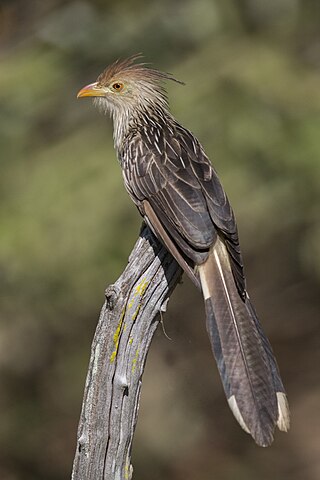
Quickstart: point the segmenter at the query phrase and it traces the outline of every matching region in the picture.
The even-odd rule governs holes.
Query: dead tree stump
[[[105,293],[106,300],[102,308],[92,345],[91,354],[78,430],[77,447],[73,465],[72,480],[131,480],[133,470],[130,459],[134,432],[137,419],[142,380],[146,359],[153,335],[158,325],[161,311],[165,311],[167,302],[171,293],[180,279],[182,271],[174,259],[153,235],[148,228],[144,226],[129,258],[128,265],[116,283],[108,287]]]

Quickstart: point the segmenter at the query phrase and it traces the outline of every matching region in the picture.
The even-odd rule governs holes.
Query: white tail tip
[[[285,394],[281,392],[277,392],[278,412],[278,416],[277,425],[280,430],[286,432],[289,430],[290,426],[290,416],[288,404],[287,399]]]
[[[236,419],[240,425],[243,429],[245,431],[250,434],[250,432],[242,416],[237,403],[236,399],[234,395],[232,395],[228,400],[229,407],[230,407]]]

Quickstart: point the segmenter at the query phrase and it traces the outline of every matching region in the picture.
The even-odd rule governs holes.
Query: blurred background
[[[292,428],[288,434],[277,433],[273,447],[261,450],[237,425],[226,403],[206,335],[201,295],[185,280],[173,293],[164,322],[169,341],[159,327],[152,345],[145,372],[138,425],[133,448],[134,479],[147,480],[252,480],[315,480],[320,478],[320,295],[320,188],[320,3],[316,0],[245,0],[124,1],[2,0],[0,4],[0,330],[0,480],[60,480],[70,478],[82,397],[91,344],[106,286],[120,276],[139,231],[141,220],[125,192],[113,149],[111,121],[99,114],[88,100],[76,101],[77,90],[95,79],[110,61],[142,51],[147,61],[185,81],[187,86],[168,84],[171,107],[175,116],[198,136],[218,171],[235,210],[238,221],[249,290],[276,353],[291,404]]]

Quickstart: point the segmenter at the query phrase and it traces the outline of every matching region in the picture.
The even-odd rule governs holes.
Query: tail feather
[[[270,367],[272,373],[273,381],[277,397],[278,412],[277,425],[280,430],[286,432],[289,430],[290,424],[290,416],[288,403],[285,390],[281,379],[279,369],[270,343],[263,331],[260,323],[258,319],[254,308],[248,296],[246,303],[249,311],[255,322],[255,324],[260,335],[267,355]]]
[[[239,423],[245,431],[251,434],[257,443],[262,446],[267,446],[272,443],[274,430],[276,423],[281,430],[287,430],[289,426],[289,413],[285,393],[275,359],[270,344],[263,331],[249,299],[243,301],[238,292],[233,276],[227,250],[222,240],[218,238],[207,261],[198,268],[206,307],[207,325],[208,332],[229,405]]]

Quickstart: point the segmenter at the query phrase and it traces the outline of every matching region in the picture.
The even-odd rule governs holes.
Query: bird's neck
[[[133,132],[141,128],[151,128],[155,126],[159,126],[167,121],[172,119],[172,116],[168,109],[161,105],[147,105],[138,109],[136,108],[127,108],[123,111],[119,109],[112,111],[112,115],[114,130],[113,136],[115,149],[121,156],[121,153],[126,137]]]
[[[117,152],[121,151],[121,146],[125,137],[126,137],[130,129],[132,123],[133,113],[130,109],[121,109],[117,108],[112,111],[113,129],[114,127],[113,135],[114,141],[114,145]]]

